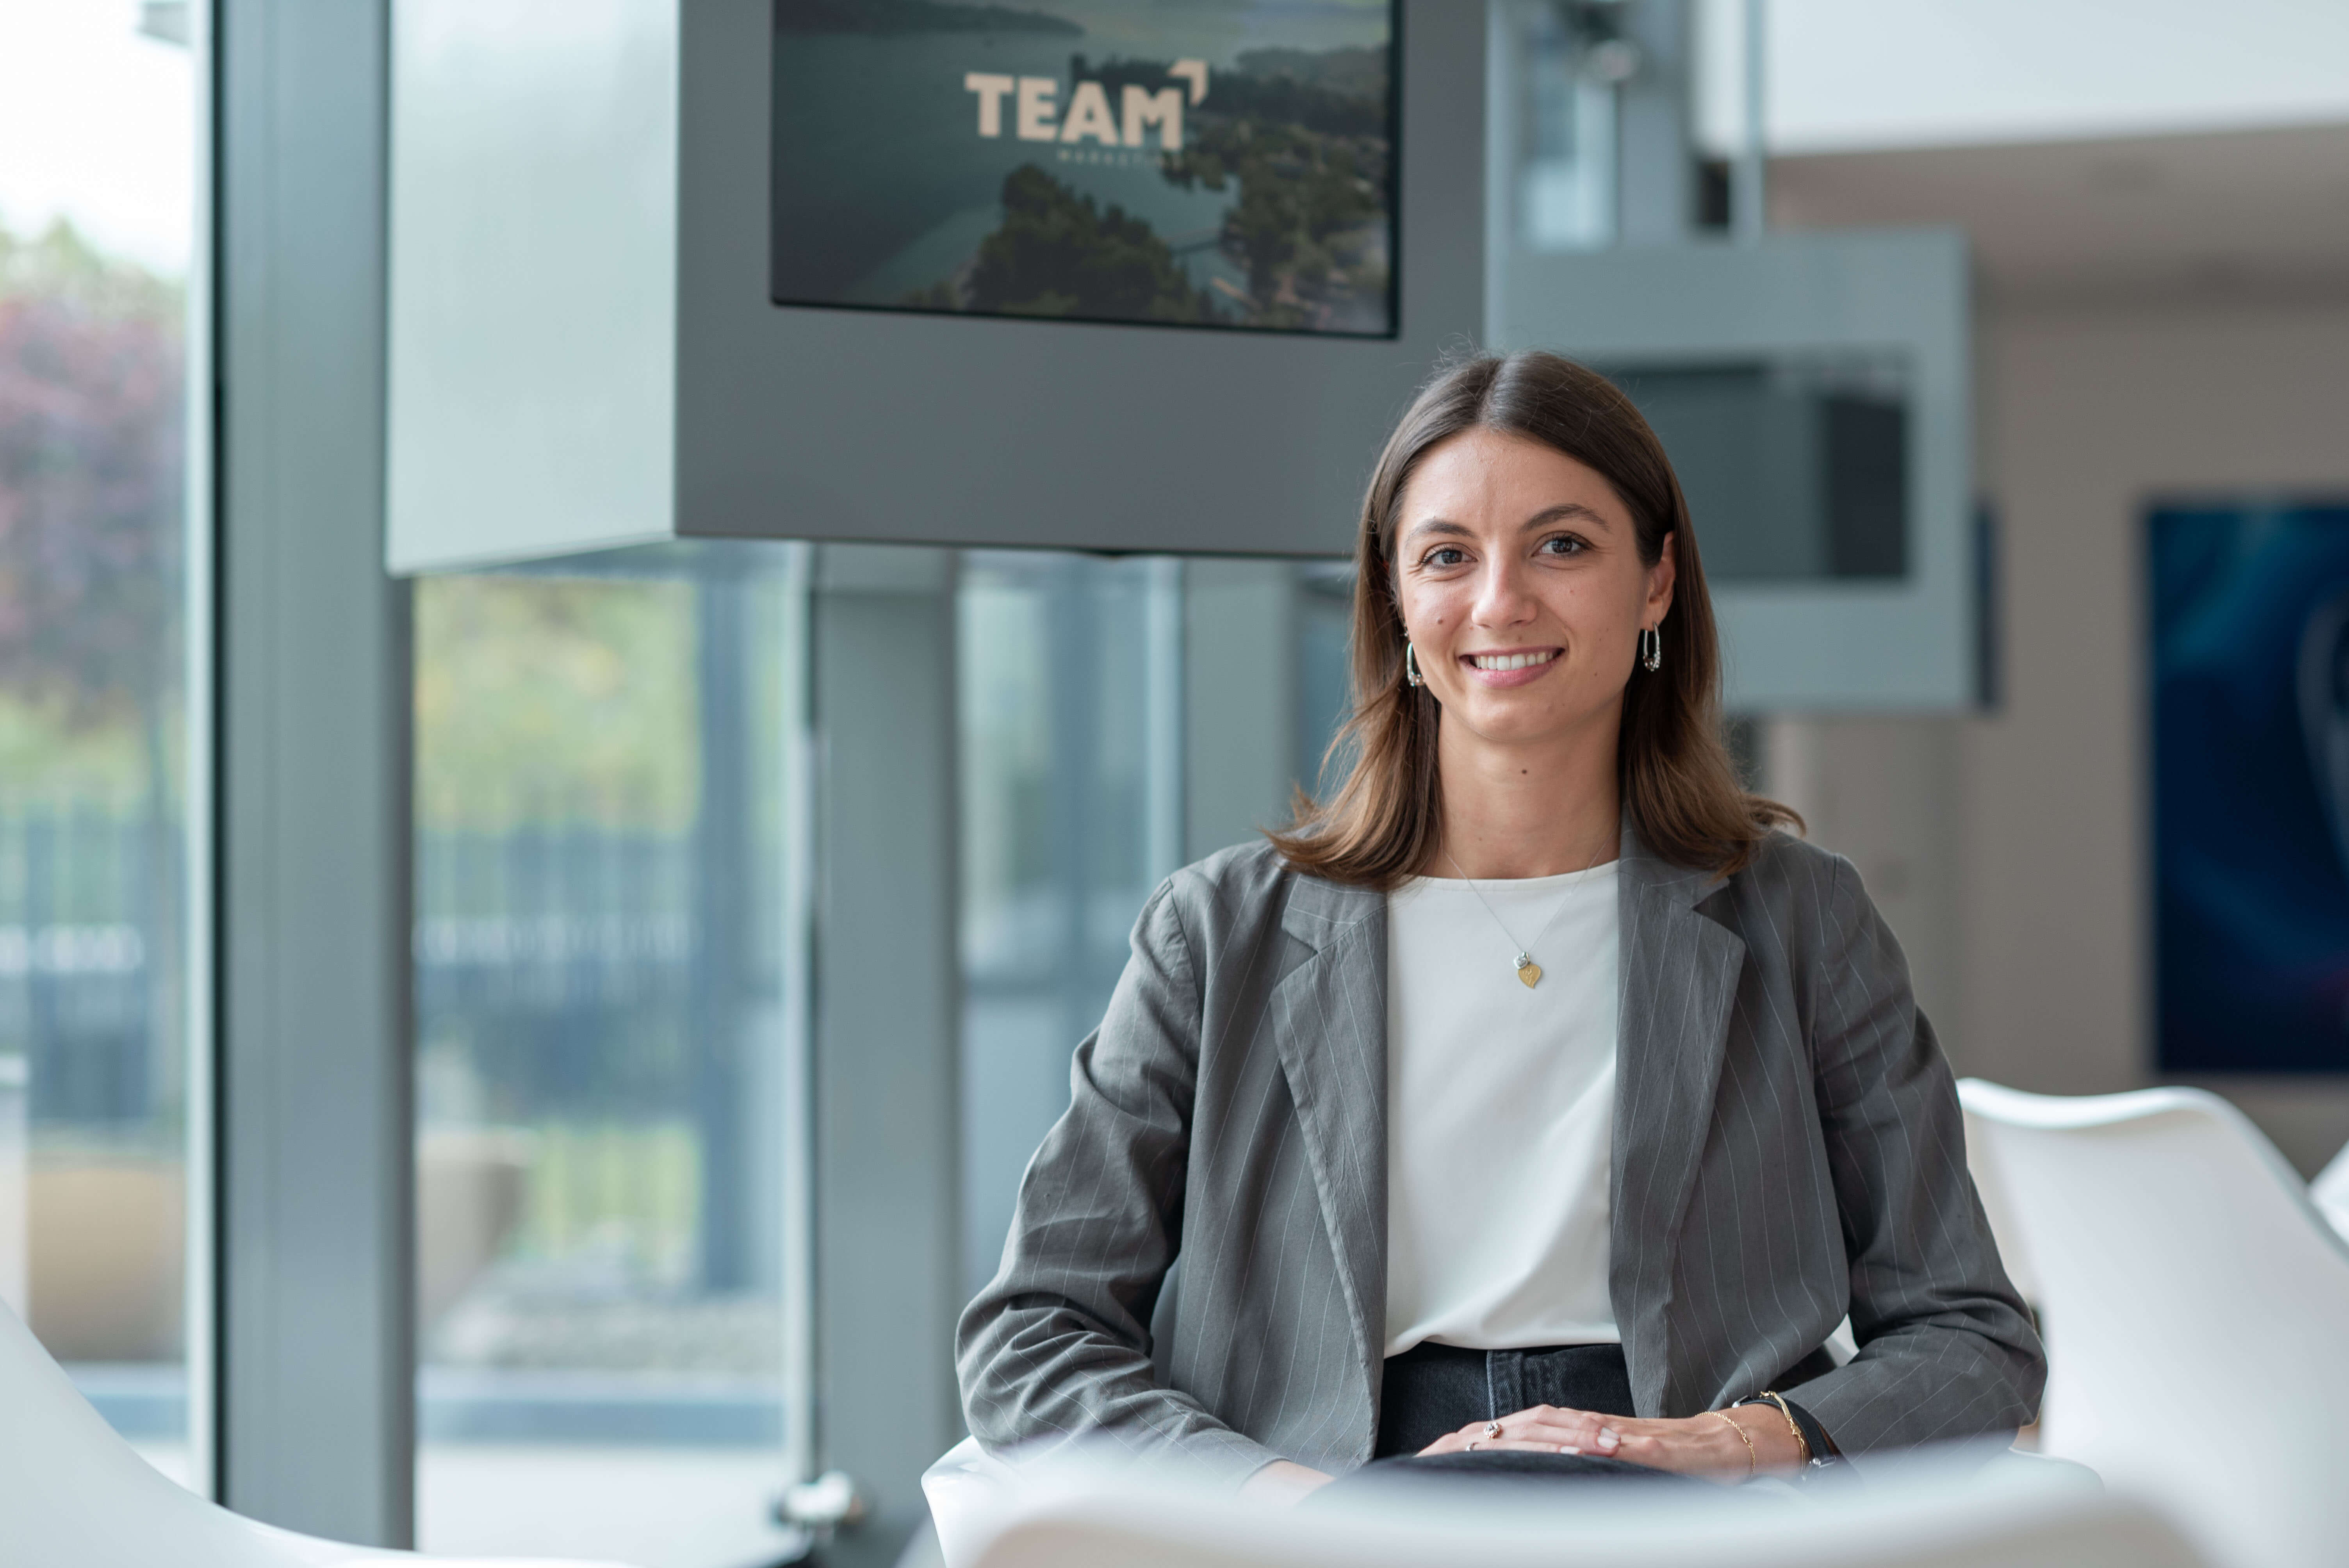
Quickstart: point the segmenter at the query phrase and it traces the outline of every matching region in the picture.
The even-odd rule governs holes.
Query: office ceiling
[[[1773,223],[1792,228],[1940,222],[1961,223],[1971,234],[1979,273],[1992,299],[2009,302],[2226,297],[2349,296],[2349,124],[2208,134],[1813,155],[1774,159],[1770,172]]]

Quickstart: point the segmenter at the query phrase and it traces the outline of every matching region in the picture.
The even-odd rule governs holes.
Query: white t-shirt
[[[1425,1340],[1481,1350],[1620,1341],[1609,1295],[1610,1147],[1618,1040],[1619,943],[1616,865],[1612,862],[1566,875],[1478,883],[1491,913],[1464,880],[1415,878],[1390,894],[1388,998],[1388,1267],[1385,1354],[1392,1357]],[[1537,988],[1526,989],[1513,969],[1519,941],[1545,971]]]

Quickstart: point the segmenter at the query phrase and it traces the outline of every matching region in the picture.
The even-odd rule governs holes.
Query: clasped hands
[[[1751,1474],[1792,1471],[1801,1465],[1800,1446],[1776,1410],[1761,1405],[1705,1413],[1692,1418],[1642,1419],[1542,1405],[1513,1413],[1494,1423],[1474,1422],[1441,1438],[1420,1451],[1423,1455],[1466,1451],[1517,1451],[1593,1455],[1733,1484]]]
[[[1641,1419],[1542,1405],[1516,1412],[1494,1423],[1473,1422],[1420,1449],[1422,1455],[1476,1450],[1588,1454],[1696,1476],[1727,1485],[1741,1481],[1752,1474],[1794,1471],[1803,1462],[1799,1442],[1777,1411],[1766,1406],[1749,1406],[1682,1418]],[[1334,1478],[1288,1460],[1276,1460],[1261,1469],[1242,1488],[1243,1494],[1273,1503],[1293,1503]],[[1487,1435],[1488,1424],[1499,1427],[1498,1435]]]

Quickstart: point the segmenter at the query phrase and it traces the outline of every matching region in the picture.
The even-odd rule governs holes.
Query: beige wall
[[[2002,517],[2005,698],[1998,711],[1965,719],[1781,720],[1764,743],[1769,783],[1814,817],[1814,838],[1851,855],[1910,953],[1921,1002],[1937,1016],[1958,1070],[2052,1093],[2106,1092],[2151,1081],[2142,597],[2144,506],[2178,493],[2313,492],[2349,496],[2349,302],[1991,307],[1982,315],[1981,471]],[[2313,1169],[2349,1138],[2349,1080],[2249,1080],[2212,1084],[2236,1098],[2303,1169]]]

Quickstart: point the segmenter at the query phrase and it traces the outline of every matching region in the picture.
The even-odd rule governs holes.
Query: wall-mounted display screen
[[[2148,526],[2154,913],[2158,1067],[2171,1073],[2349,1071],[2349,506],[2252,503],[2156,509]]]
[[[774,0],[771,295],[777,304],[858,307],[1373,336],[1395,335],[1395,26],[1393,0],[1036,0],[1018,5],[947,4],[943,0]]]

